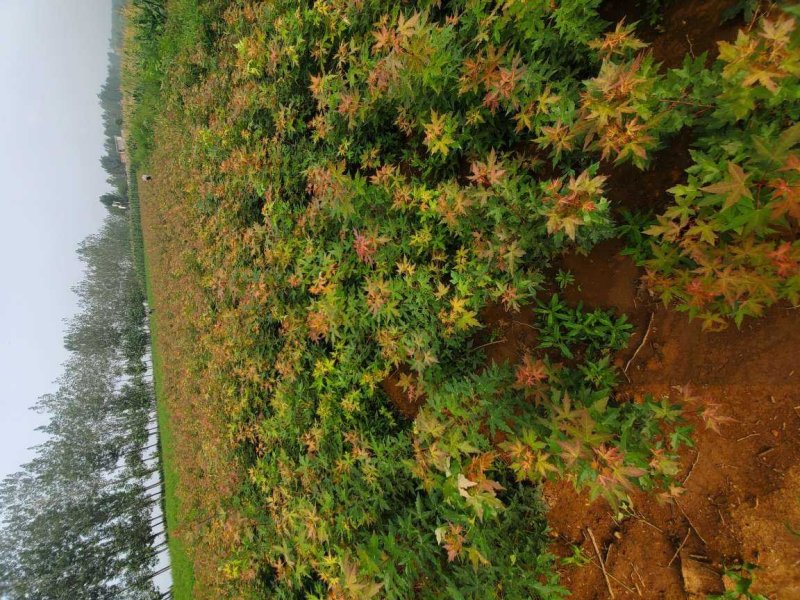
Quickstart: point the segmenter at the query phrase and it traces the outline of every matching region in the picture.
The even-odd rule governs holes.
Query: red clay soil
[[[698,324],[653,302],[639,285],[640,271],[630,259],[619,254],[620,242],[610,242],[597,246],[588,257],[566,256],[561,266],[574,274],[576,283],[565,291],[567,301],[624,312],[637,327],[629,348],[618,356],[617,364],[623,367],[632,361],[618,394],[633,401],[647,394],[682,402],[695,429],[696,448],[684,451],[681,476],[686,492],[671,505],[661,505],[645,493],[634,496],[634,514],[616,515],[603,500],[590,503],[567,483],[545,485],[554,551],[563,557],[571,554],[571,545],[577,545],[593,561],[583,567],[564,568],[563,581],[576,599],[625,598],[701,598],[724,590],[723,566],[745,561],[758,565],[753,589],[778,600],[800,598],[800,537],[796,534],[800,521],[800,311],[787,306],[775,306],[764,317],[718,333],[703,332]],[[741,23],[719,27],[719,17],[730,1],[714,0],[707,2],[671,2],[661,33],[651,32],[649,39],[656,59],[675,67],[685,52],[716,52],[716,41],[732,39]],[[665,190],[682,180],[692,133],[684,132],[653,161],[657,168],[644,174],[627,167],[609,172],[608,195],[615,206],[659,212],[669,200]],[[697,414],[710,403],[719,403],[718,413],[734,420],[721,425],[720,434],[706,428]],[[637,20],[635,3],[614,3],[609,19]],[[593,535],[601,557],[591,541]]]
[[[381,382],[382,388],[389,398],[395,408],[406,419],[413,420],[424,403],[424,397],[411,394],[399,385],[400,377],[404,375],[411,376],[413,372],[405,365],[402,365]]]
[[[772,598],[800,598],[800,538],[789,529],[800,527],[800,334],[800,312],[788,306],[773,307],[762,319],[747,321],[740,330],[733,328],[717,333],[702,332],[699,324],[654,303],[637,285],[639,271],[629,258],[620,256],[617,242],[599,245],[588,257],[567,256],[563,264],[577,279],[564,293],[568,301],[625,312],[637,327],[628,349],[621,354],[617,363],[624,366],[639,349],[628,370],[629,383],[623,384],[617,393],[632,400],[647,394],[681,401],[695,430],[696,447],[682,452],[685,493],[672,505],[660,506],[653,497],[640,494],[634,497],[635,513],[618,519],[604,501],[589,503],[566,483],[545,485],[554,551],[563,556],[570,555],[570,545],[578,545],[594,562],[581,568],[568,568],[563,571],[564,582],[576,599],[611,598],[589,534],[590,529],[598,544],[615,598],[691,598],[722,591],[722,567],[743,560],[758,565],[756,589]],[[706,428],[697,415],[710,402],[720,404],[719,413],[734,420],[721,426],[720,434]],[[641,343],[650,323],[646,343]]]
[[[644,178],[640,169],[632,164],[626,164],[614,167],[607,163],[601,165],[602,174],[608,178],[605,187],[607,196],[613,200],[613,208],[655,214],[660,214],[674,198],[666,191],[686,179],[685,171],[692,163],[689,148],[693,139],[691,129],[685,128],[668,142],[668,147],[660,150],[653,155],[652,164],[657,165],[657,169],[649,170]]]
[[[650,27],[643,20],[643,9],[648,0],[616,0],[602,4],[601,16],[614,24],[625,18],[625,23],[640,22],[637,28],[638,35],[649,44],[655,60],[670,68],[679,67],[687,54],[696,57],[707,51],[710,59],[717,55],[717,41],[730,41],[735,39],[737,31],[743,25],[741,21],[730,20],[722,25],[723,14],[737,1],[725,0],[688,1],[684,0],[664,0],[665,14],[661,23],[656,27]]]

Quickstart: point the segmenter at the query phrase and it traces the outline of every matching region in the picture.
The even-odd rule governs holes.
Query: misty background
[[[1,0],[0,5],[0,77],[4,84],[0,99],[0,237],[0,321],[0,477],[8,475],[33,456],[28,448],[44,439],[35,429],[47,420],[29,409],[39,396],[53,391],[67,353],[62,346],[65,319],[77,312],[77,298],[70,289],[81,279],[82,267],[75,252],[78,242],[98,229],[107,211],[97,198],[110,189],[99,161],[104,141],[98,93],[106,75],[111,19],[111,3],[107,0],[73,0],[67,3],[50,0]]]

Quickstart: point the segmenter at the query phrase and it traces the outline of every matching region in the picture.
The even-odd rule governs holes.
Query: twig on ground
[[[628,592],[633,593],[635,590],[626,585],[625,583],[616,577],[611,573],[607,573],[609,578],[618,584],[622,587]],[[590,556],[589,555],[588,559],[591,564],[599,568],[600,568],[598,564],[596,559]]]
[[[633,570],[643,587],[647,587],[644,581],[635,564],[633,564]],[[640,590],[638,585],[635,584],[640,596],[642,596],[641,590]]]
[[[600,568],[604,577],[605,582],[611,598],[613,599],[615,597],[613,592],[608,574],[603,559],[596,541],[594,536],[590,528],[587,528],[586,531],[587,531],[597,556]]]
[[[716,509],[721,522],[722,522],[723,526],[727,527],[727,524],[719,508]]]
[[[634,510],[630,512],[634,518],[648,525],[663,534],[663,530],[651,522],[644,518],[643,514],[639,513]]]
[[[695,467],[699,459],[700,453],[698,448],[696,455],[692,464],[687,474],[682,483],[682,486],[686,487],[685,486],[686,483],[692,474]]]
[[[687,532],[686,535],[681,543],[678,547],[670,560],[667,565],[668,567],[671,566],[674,561],[677,557],[680,551],[683,547],[688,539],[692,531],[692,528],[687,528]]]
[[[773,446],[761,451],[756,456],[760,458],[772,452],[777,448]]]
[[[758,433],[751,433],[751,434],[741,437],[737,439],[737,442],[740,442],[755,436],[761,435]]]
[[[700,540],[708,547],[708,543],[702,536],[699,531],[694,525],[688,515],[685,511],[681,506],[677,499],[675,499],[674,502],[681,512],[686,519],[690,527],[697,535]]]
[[[646,343],[649,337],[652,327],[655,313],[653,312],[650,316],[647,328],[644,336],[640,344],[637,348],[632,356],[628,361],[623,369],[623,373],[627,376],[627,372],[629,368],[639,353]]]
[[[506,337],[501,339],[485,343],[469,350],[472,351],[476,351],[483,348],[493,345],[505,342],[507,341]]]

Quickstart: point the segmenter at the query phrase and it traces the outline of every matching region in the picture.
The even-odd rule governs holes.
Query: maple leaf
[[[793,250],[793,245],[789,242],[785,242],[771,252],[767,253],[767,256],[776,268],[779,276],[786,277],[795,273],[798,271],[798,261]]]
[[[562,450],[562,451],[559,455],[567,466],[568,467],[572,465],[580,458],[584,457],[585,453],[584,446],[581,440],[575,439],[563,440],[558,442]]]
[[[681,386],[672,386],[672,389],[678,391],[681,396],[682,400],[687,403],[694,403],[699,401],[700,397],[694,395],[694,391],[691,386],[691,384],[687,382],[687,383]]]
[[[525,256],[525,252],[519,245],[517,241],[513,241],[509,245],[504,244],[499,251],[500,256],[503,260],[501,267],[503,270],[514,273],[518,260]]]
[[[773,198],[777,199],[771,203],[772,215],[773,218],[778,218],[784,215],[788,215],[796,220],[800,220],[800,186],[792,185],[783,179],[771,180],[768,185],[773,189]]]
[[[690,227],[686,234],[688,236],[696,237],[708,244],[713,246],[716,242],[716,234],[714,230],[714,226],[709,222],[698,219],[694,226]]]
[[[519,296],[517,288],[510,284],[505,284],[499,287],[502,293],[500,297],[504,308],[510,312],[517,313],[520,309]]]
[[[523,364],[516,367],[516,384],[522,387],[529,387],[534,386],[548,377],[547,365],[540,359],[534,360],[531,355],[527,354],[523,357]]]
[[[310,78],[311,82],[309,88],[313,96],[317,99],[321,99],[322,94],[322,90],[324,82],[324,76],[320,75],[316,76],[311,74]]]
[[[476,327],[480,325],[476,318],[478,314],[474,311],[467,309],[466,304],[466,299],[456,297],[451,300],[451,310],[448,318],[449,322],[453,324],[456,330],[466,330],[472,327]]]
[[[574,149],[573,141],[575,136],[570,127],[564,124],[559,119],[554,126],[545,126],[541,128],[541,136],[534,140],[542,147],[552,146],[554,150],[554,157],[558,160],[562,153]]]
[[[360,578],[356,563],[351,563],[347,558],[344,558],[342,563],[343,581],[343,588],[349,592],[351,598],[368,599],[377,596],[383,586],[383,583],[377,583],[370,581],[364,581]]]
[[[407,20],[403,14],[400,14],[398,18],[397,29],[398,36],[402,39],[407,39],[415,33],[420,23],[420,13],[415,11]]]
[[[783,163],[783,166],[778,170],[781,172],[794,170],[796,171],[800,170],[800,158],[795,154],[790,154],[790,150],[800,141],[800,122],[784,130],[776,140],[757,136],[753,136],[753,145],[757,154],[773,162]]]
[[[681,224],[663,215],[660,215],[656,218],[658,223],[649,227],[642,232],[648,235],[656,237],[660,236],[666,241],[676,241],[682,232]]]
[[[432,153],[441,153],[444,157],[448,155],[450,148],[455,142],[451,132],[451,127],[446,115],[441,115],[432,110],[430,123],[424,125],[425,135],[424,142]]]
[[[480,552],[477,548],[473,547],[469,547],[467,550],[469,560],[472,565],[473,570],[477,571],[478,567],[481,565],[490,565],[491,563]]]
[[[464,331],[473,327],[479,327],[480,324],[476,318],[479,315],[476,312],[469,310],[462,314],[457,318],[455,323],[456,331]]]
[[[486,163],[476,161],[471,164],[471,173],[468,177],[469,180],[486,186],[491,186],[499,184],[502,180],[505,172],[497,163],[497,158],[495,150],[493,148],[488,155]]]
[[[491,468],[496,457],[495,452],[486,452],[474,457],[467,466],[466,472],[468,476],[479,484],[486,479],[485,472]]]
[[[766,17],[762,22],[761,27],[762,31],[759,32],[759,36],[780,46],[787,45],[790,41],[790,34],[794,31],[796,23],[794,19],[790,17],[784,17],[777,20],[772,20]]]
[[[535,454],[536,459],[530,470],[532,474],[538,475],[539,480],[547,478],[548,474],[552,472],[558,472],[558,468],[550,462],[550,454],[539,452]]]
[[[597,49],[602,57],[610,57],[616,55],[624,56],[630,51],[635,51],[648,46],[633,35],[636,28],[634,24],[626,26],[624,18],[618,22],[614,31],[606,33],[604,38],[591,41],[587,44],[590,48]]]
[[[678,485],[670,485],[667,490],[658,494],[657,499],[660,504],[669,504],[674,503],[675,499],[679,497],[685,493],[685,488],[681,487]]]
[[[460,554],[464,544],[465,538],[462,525],[449,523],[447,527],[440,527],[435,530],[435,535],[438,543],[443,546],[447,552],[448,562],[453,562]]]
[[[360,233],[354,229],[354,248],[360,260],[368,264],[374,264],[374,255],[377,251],[378,247],[389,241],[389,238],[372,233],[368,234]]]
[[[696,306],[701,307],[705,305],[717,295],[715,291],[710,291],[701,278],[695,278],[686,285],[686,292],[691,297],[689,304],[692,306]]]
[[[778,85],[775,80],[786,77],[787,74],[776,70],[769,70],[765,68],[756,69],[752,68],[741,84],[747,87],[758,83],[771,92],[775,94],[778,90]]]
[[[734,205],[743,197],[753,199],[752,193],[746,183],[749,177],[740,166],[730,161],[728,161],[727,166],[729,176],[725,181],[700,188],[703,192],[724,196],[725,200],[722,209],[722,211]]]
[[[461,496],[465,498],[469,498],[470,496],[468,490],[478,485],[477,483],[466,478],[463,474],[459,473],[457,480],[457,485],[458,491]]]
[[[397,43],[398,41],[394,30],[389,30],[386,25],[382,25],[381,29],[373,32],[373,35],[376,40],[372,47],[372,54],[375,55],[383,49],[398,49]]]
[[[710,429],[716,433],[721,434],[719,426],[725,423],[735,422],[736,419],[719,414],[719,409],[721,408],[721,404],[717,403],[708,403],[700,415],[705,424],[706,429]]]
[[[583,223],[583,219],[576,216],[559,217],[556,213],[552,213],[548,216],[548,220],[546,225],[547,231],[551,234],[562,229],[571,240],[575,240],[577,231],[577,227]]]
[[[786,159],[783,167],[778,171],[795,171],[800,172],[800,156],[794,154],[790,154]]]
[[[414,385],[414,381],[413,376],[409,373],[404,372],[399,374],[397,384],[398,387],[405,391],[406,391]]]

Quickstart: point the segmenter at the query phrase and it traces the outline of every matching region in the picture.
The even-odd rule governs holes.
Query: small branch
[[[587,531],[597,556],[598,561],[608,590],[611,598],[613,599],[615,597],[611,586],[609,576],[606,569],[605,564],[594,536],[590,528],[587,528],[586,532]]]
[[[760,458],[772,452],[777,448],[775,447],[770,447],[764,450],[763,450],[757,454],[757,457]]]
[[[699,450],[697,450],[696,455],[692,464],[687,474],[682,483],[682,486],[686,487],[685,486],[686,483],[692,474],[695,467],[699,459],[700,454]]]
[[[636,519],[648,525],[659,532],[663,534],[663,530],[657,526],[646,519],[644,517],[641,513],[638,513],[634,511],[630,514]]]
[[[632,563],[633,568],[633,572],[635,573],[643,587],[647,587],[636,566],[635,563]],[[639,594],[639,596],[642,596],[641,590],[638,585],[634,582],[636,589]]]
[[[635,351],[633,355],[626,364],[622,372],[627,376],[627,372],[629,368],[639,353],[646,343],[649,337],[652,327],[655,313],[651,313],[646,331],[642,341]]]
[[[692,58],[696,58],[694,53],[693,44],[687,33],[686,37],[689,47],[689,52],[692,57]]]
[[[680,551],[684,546],[690,535],[693,528],[687,528],[687,532],[686,535],[668,563],[667,566],[671,566],[675,559],[678,555]]]
[[[505,342],[507,341],[506,337],[498,340],[490,342],[485,343],[479,346],[473,348],[469,351],[476,351],[483,348],[493,345]]]
[[[708,547],[708,543],[702,536],[698,530],[693,524],[688,515],[684,510],[679,503],[677,499],[675,499],[674,502],[681,512],[686,519],[690,527],[696,534],[701,541]]]

